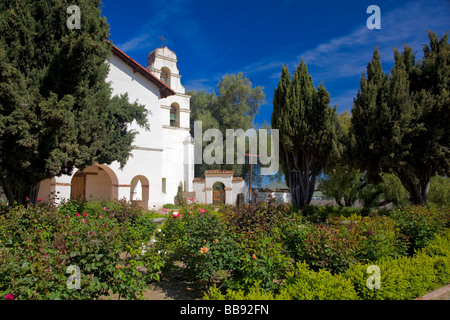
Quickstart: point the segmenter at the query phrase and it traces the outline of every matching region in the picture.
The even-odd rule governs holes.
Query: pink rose
[[[173,211],[172,215],[173,215],[174,218],[177,218],[179,216],[179,212],[177,211]]]
[[[4,297],[8,300],[13,300],[14,299],[14,295],[11,293],[12,294],[8,294]]]
[[[200,212],[201,213],[205,213],[207,211],[205,209],[201,209]]]

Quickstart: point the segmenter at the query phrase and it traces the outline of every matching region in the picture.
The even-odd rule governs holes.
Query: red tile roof
[[[175,95],[175,91],[169,87],[149,71],[134,60],[113,44],[109,41],[106,42],[112,45],[112,53],[121,59],[126,63],[132,67],[134,72],[138,72],[153,83],[158,87],[160,92],[161,98],[165,98],[172,95]]]

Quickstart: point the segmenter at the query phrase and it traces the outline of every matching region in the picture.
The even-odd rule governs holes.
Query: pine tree
[[[332,109],[329,105],[330,97],[322,83],[317,89],[314,87],[312,79],[308,72],[306,63],[302,60],[295,72],[291,81],[287,68],[283,66],[280,81],[274,92],[272,122],[272,128],[279,129],[280,141],[284,155],[284,159],[288,174],[287,178],[293,201],[297,206],[301,207],[310,203],[314,190],[317,175],[327,166],[331,158],[338,155],[336,125],[337,119],[336,108]]]
[[[111,45],[106,41],[109,35],[109,27],[105,18],[101,16],[100,1],[82,0],[77,2],[81,12],[81,29],[69,29],[66,24],[68,17],[67,8],[74,3],[68,0],[52,1],[29,1],[7,0],[0,3],[0,105],[0,182],[11,204],[15,201],[22,204],[27,196],[34,202],[40,181],[63,174],[70,174],[75,167],[81,169],[94,163],[110,163],[116,160],[123,166],[130,154],[135,133],[126,127],[135,119],[139,125],[146,126],[146,112],[144,106],[128,102],[127,96],[112,96],[112,90],[105,81],[108,71],[107,61],[111,53]]]

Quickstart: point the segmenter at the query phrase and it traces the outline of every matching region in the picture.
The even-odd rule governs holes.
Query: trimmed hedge
[[[274,299],[287,300],[318,300],[322,299],[335,300],[349,299],[354,300],[404,300],[417,298],[432,290],[436,289],[450,282],[450,229],[447,229],[425,248],[419,251],[412,257],[405,256],[396,258],[390,257],[383,258],[374,263],[380,268],[381,278],[380,289],[369,289],[366,282],[370,276],[367,272],[370,263],[359,264],[352,264],[344,273],[333,275],[326,270],[313,271],[304,263],[297,263],[295,271],[287,275],[286,281],[282,284],[278,293],[261,290],[257,285],[246,294],[242,291],[227,290],[224,295],[215,286],[211,289],[209,294],[205,294],[204,300],[270,300]]]

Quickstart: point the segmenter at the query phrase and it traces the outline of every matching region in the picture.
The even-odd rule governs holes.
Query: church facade
[[[190,96],[185,94],[185,90],[181,83],[179,71],[177,67],[177,55],[166,47],[157,49],[149,54],[147,67],[143,67],[114,45],[109,62],[110,69],[106,81],[110,82],[114,95],[128,93],[129,101],[145,105],[149,113],[148,118],[150,129],[146,130],[133,123],[130,128],[138,132],[134,141],[132,154],[124,168],[120,169],[119,163],[114,162],[110,165],[96,164],[81,170],[74,170],[72,175],[65,175],[42,181],[38,197],[47,200],[54,194],[63,199],[77,198],[96,199],[124,199],[138,204],[145,208],[160,207],[166,203],[173,203],[180,186],[183,192],[193,191],[194,171],[194,149],[193,140],[190,134]]]

